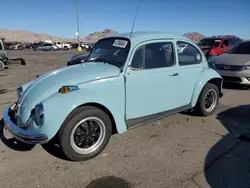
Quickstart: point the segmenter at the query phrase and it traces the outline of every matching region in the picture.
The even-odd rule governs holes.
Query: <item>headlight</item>
[[[23,93],[23,88],[22,87],[18,87],[17,90],[17,98],[18,100]]]
[[[250,70],[250,65],[244,65],[242,68],[242,70]]]
[[[42,126],[44,122],[44,110],[43,105],[44,104],[40,103],[36,105],[35,108],[35,121],[38,126]]]

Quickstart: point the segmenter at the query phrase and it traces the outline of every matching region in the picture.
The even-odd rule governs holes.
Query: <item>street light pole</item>
[[[80,42],[79,26],[79,15],[78,4],[78,0],[76,0],[76,4],[77,18],[77,32],[76,32],[78,43],[78,51],[81,51]]]

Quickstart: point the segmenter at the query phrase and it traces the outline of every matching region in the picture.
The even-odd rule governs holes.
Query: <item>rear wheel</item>
[[[0,62],[0,71],[4,71],[5,67],[5,65],[3,61],[1,59]]]
[[[109,141],[112,131],[112,125],[111,121],[109,117],[106,113],[99,109],[95,107],[91,106],[84,106],[80,107],[73,111],[65,121],[59,131],[58,137],[59,139],[60,145],[64,154],[70,159],[74,161],[82,161],[87,160],[93,158],[103,151]]]
[[[213,114],[217,107],[219,102],[219,93],[218,88],[215,84],[209,83],[207,83],[204,87],[200,94],[198,101],[195,107],[195,111],[200,115],[204,116],[208,116],[212,114]]]
[[[66,46],[64,46],[64,50],[68,50],[69,48]]]

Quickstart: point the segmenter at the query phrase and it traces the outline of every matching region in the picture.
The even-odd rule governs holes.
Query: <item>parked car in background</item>
[[[75,49],[78,47],[78,43],[71,43],[72,48]]]
[[[207,54],[207,57],[216,56],[220,55],[226,52],[232,48],[235,45],[242,41],[240,38],[233,35],[218,35],[220,36],[207,37],[201,40],[197,43],[200,48],[202,49],[205,54]]]
[[[37,43],[32,43],[31,46],[31,50],[32,48],[35,52],[37,49],[37,47],[41,46],[47,43],[42,42],[39,42]]]
[[[86,61],[89,54],[89,52],[83,52],[85,53],[78,54],[73,56],[68,60],[67,65],[68,66],[74,65],[82,63]]]
[[[5,65],[9,64],[8,56],[6,47],[5,46],[4,39],[2,38],[0,38],[0,71],[3,71],[5,69]]]
[[[53,139],[68,158],[75,161],[81,161],[90,159],[101,153],[108,143],[112,133],[122,133],[128,130],[173,114],[190,109],[203,116],[211,115],[215,110],[222,95],[221,88],[223,80],[217,72],[209,67],[206,58],[201,49],[190,40],[182,36],[159,32],[134,32],[131,37],[130,32],[118,34],[99,40],[90,52],[86,63],[73,66],[66,66],[41,75],[34,80],[21,86],[17,90],[17,102],[5,109],[3,117],[5,127],[18,139],[26,143],[35,144],[49,143]],[[178,53],[175,49],[186,44],[185,49]]]
[[[241,84],[250,85],[250,40],[245,40],[247,41],[243,41],[236,45],[230,50],[226,53],[222,55],[216,57],[212,57],[209,61],[210,66],[213,68],[221,75],[224,80],[224,82],[232,82]]]
[[[36,50],[41,51],[53,51],[58,50],[58,47],[55,45],[48,43],[46,44],[44,44],[40,46],[36,47],[35,51]]]
[[[67,43],[56,42],[55,44],[54,42],[55,47],[56,45],[58,49],[61,49],[68,50],[72,48],[71,44]]]

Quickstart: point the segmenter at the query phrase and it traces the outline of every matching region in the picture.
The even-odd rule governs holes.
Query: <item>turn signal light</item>
[[[63,86],[59,89],[59,93],[68,93],[72,91],[80,89],[77,87],[79,86]]]

